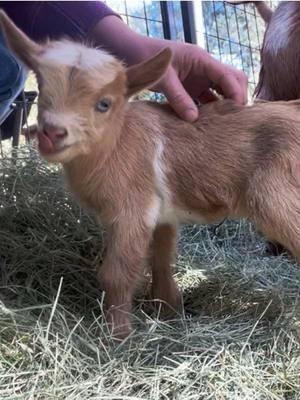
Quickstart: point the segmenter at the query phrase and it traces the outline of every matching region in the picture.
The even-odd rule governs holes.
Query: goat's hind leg
[[[172,273],[171,262],[172,264],[176,246],[176,226],[169,224],[164,224],[156,227],[154,232],[152,242],[150,249],[150,264],[152,271],[152,296],[154,300],[162,300],[162,311],[164,315],[168,315],[173,312],[179,309],[182,303],[180,292],[174,279]]]
[[[300,262],[300,190],[288,182],[284,183],[284,179],[279,187],[265,188],[260,191],[256,191],[257,194],[254,200],[250,202],[254,205],[251,211],[252,219],[264,234],[268,240],[278,243],[291,252],[297,261]]]

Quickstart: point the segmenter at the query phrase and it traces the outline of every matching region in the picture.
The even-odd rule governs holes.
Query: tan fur
[[[127,102],[128,95],[157,80],[167,67],[171,55],[167,50],[139,68],[129,71],[116,61],[116,77],[114,81],[103,86],[97,79],[103,72],[101,68],[83,71],[62,65],[42,67],[38,60],[35,69],[40,86],[39,113],[39,129],[42,130],[50,115],[59,115],[61,125],[68,133],[52,154],[43,154],[49,161],[62,163],[69,186],[82,204],[93,211],[110,229],[107,255],[97,275],[99,283],[105,290],[109,316],[115,335],[124,336],[130,331],[130,317],[132,297],[142,274],[142,268],[151,245],[152,255],[150,259],[153,275],[153,295],[165,301],[174,309],[180,298],[178,290],[172,277],[170,264],[174,251],[177,223],[189,221],[217,222],[226,217],[245,217],[256,223],[266,236],[282,243],[300,260],[300,101],[271,103],[263,102],[250,106],[239,106],[230,101],[220,101],[200,107],[200,119],[192,124],[179,119],[169,106],[148,102]],[[103,114],[95,110],[95,103],[108,96],[112,102],[111,108]],[[14,37],[9,43],[14,50]],[[73,122],[69,115],[75,115]],[[148,73],[143,77],[143,70]]]
[[[255,90],[255,95],[258,99],[262,99],[270,101],[287,100],[292,100],[300,98],[300,43],[299,39],[300,33],[300,1],[281,1],[273,12],[265,1],[238,1],[232,0],[228,2],[234,4],[251,3],[254,5],[261,16],[268,25],[265,32],[261,53],[261,68],[259,77],[259,81]]]
[[[163,312],[173,311],[177,309],[181,302],[181,297],[175,281],[172,275],[172,271],[171,264],[174,260],[173,259],[176,247],[176,226],[168,224],[162,224],[157,226],[153,233],[152,241],[150,251],[150,264],[152,271],[152,276],[153,280],[152,285],[152,294],[153,298],[164,302],[164,303]],[[168,310],[167,306],[171,306],[171,310]]]

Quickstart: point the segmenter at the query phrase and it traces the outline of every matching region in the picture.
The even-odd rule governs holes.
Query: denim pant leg
[[[2,119],[4,118],[8,111],[11,105],[14,100],[22,90],[24,86],[26,78],[26,74],[24,69],[17,61],[13,55],[7,47],[3,36],[0,31],[0,123],[3,123]]]

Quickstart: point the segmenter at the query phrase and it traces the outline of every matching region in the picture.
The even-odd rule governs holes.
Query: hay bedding
[[[126,341],[117,344],[110,339],[102,312],[103,298],[96,285],[94,271],[102,258],[105,233],[95,224],[94,220],[78,207],[64,189],[60,169],[41,162],[35,152],[24,147],[15,154],[4,156],[0,161],[0,258],[1,284],[0,301],[0,399],[206,399],[263,399],[300,399],[299,302],[300,269],[284,256],[274,258],[264,256],[264,241],[258,237],[252,226],[245,222],[229,222],[219,228],[216,234],[210,227],[189,226],[183,229],[179,245],[180,250],[175,269],[176,276],[184,294],[185,316],[178,315],[171,321],[160,321],[143,293],[147,291],[147,282],[141,290],[134,315],[135,332]]]

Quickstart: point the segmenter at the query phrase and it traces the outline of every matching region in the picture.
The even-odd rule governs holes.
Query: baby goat
[[[166,49],[146,62],[126,69],[121,62],[105,52],[67,41],[58,41],[40,45],[33,42],[14,26],[4,13],[0,13],[0,20],[10,46],[19,59],[36,73],[40,91],[38,107],[38,137],[40,154],[48,161],[62,163],[68,183],[82,204],[96,213],[102,221],[110,227],[110,233],[107,254],[96,278],[105,290],[109,317],[115,335],[123,336],[129,333],[132,297],[142,274],[142,267],[151,246],[150,264],[153,276],[153,296],[175,308],[180,301],[180,294],[171,273],[171,263],[175,246],[177,225],[182,222],[214,223],[226,217],[246,217],[255,223],[267,237],[282,243],[300,260],[300,101],[256,104],[252,106],[239,106],[230,101],[219,101],[201,107],[199,120],[194,123],[187,123],[178,118],[168,105],[149,102],[127,102],[132,95],[154,84],[165,73],[171,58],[170,50]]]

